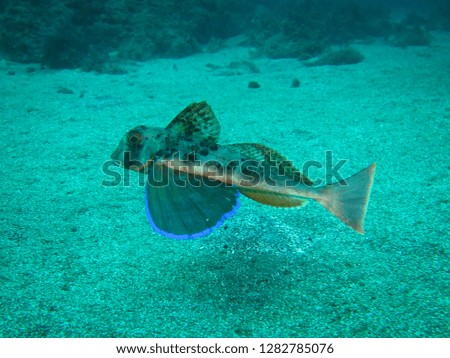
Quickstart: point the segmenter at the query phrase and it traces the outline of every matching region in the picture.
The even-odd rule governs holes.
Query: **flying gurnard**
[[[376,163],[348,178],[328,185],[318,186],[294,167],[292,163],[276,151],[262,144],[250,143],[219,145],[220,125],[211,108],[206,102],[202,101],[188,106],[169,123],[166,128],[139,126],[127,132],[111,156],[115,164],[147,175],[145,193],[145,202],[148,220],[156,232],[173,239],[193,239],[209,234],[235,213],[240,205],[238,197],[242,194],[260,203],[277,207],[295,207],[302,206],[310,199],[319,203],[341,221],[361,234],[364,233],[364,220],[374,175]]]

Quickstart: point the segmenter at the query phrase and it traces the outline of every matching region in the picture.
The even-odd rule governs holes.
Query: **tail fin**
[[[326,186],[321,189],[322,194],[320,198],[316,200],[335,216],[343,222],[358,232],[364,234],[364,220],[369,199],[376,166],[375,162],[372,165],[352,176],[342,181]]]

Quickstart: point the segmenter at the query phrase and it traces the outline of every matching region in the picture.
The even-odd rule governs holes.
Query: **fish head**
[[[146,172],[154,160],[156,155],[164,149],[166,140],[166,136],[165,129],[161,128],[148,127],[144,126],[137,126],[129,131],[123,136],[114,152],[111,155],[111,159],[118,165],[130,170],[134,170],[138,172]]]

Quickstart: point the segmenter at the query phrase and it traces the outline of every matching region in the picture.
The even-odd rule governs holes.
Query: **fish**
[[[183,110],[165,127],[149,127],[141,125],[130,130],[124,135],[111,155],[114,164],[145,175],[145,205],[148,221],[156,232],[168,238],[181,240],[198,238],[210,234],[236,213],[240,205],[240,196],[242,195],[262,204],[283,208],[301,207],[311,200],[321,205],[343,223],[360,234],[364,234],[364,222],[377,163],[372,164],[349,178],[325,185],[317,185],[293,165],[287,158],[277,151],[263,144],[254,143],[218,144],[221,129],[220,124],[206,100],[192,103]]]

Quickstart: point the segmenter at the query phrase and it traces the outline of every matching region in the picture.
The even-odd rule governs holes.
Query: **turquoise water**
[[[450,33],[430,25],[431,43],[419,46],[402,46],[379,37],[350,44],[365,57],[360,63],[337,66],[307,66],[296,58],[273,58],[228,33],[214,51],[199,39],[200,50],[179,58],[154,56],[141,62],[128,58],[113,58],[105,65],[108,71],[87,71],[81,63],[72,68],[53,68],[47,63],[21,63],[3,48],[0,64],[1,195],[0,278],[0,337],[448,337],[449,333],[449,201]],[[146,218],[142,181],[137,173],[124,171],[124,185],[102,186],[107,177],[102,168],[126,131],[138,125],[164,127],[189,103],[207,100],[221,124],[220,143],[256,142],[276,148],[300,167],[310,159],[323,163],[327,151],[332,151],[334,163],[345,158],[341,173],[346,178],[377,161],[377,169],[365,223],[365,235],[354,232],[313,201],[302,208],[282,209],[266,206],[242,197],[240,210],[210,235],[193,240],[171,240],[153,231]],[[324,169],[311,174],[325,179]],[[257,81],[259,88],[249,88],[250,81]],[[290,87],[294,79],[299,79],[299,87]]]

